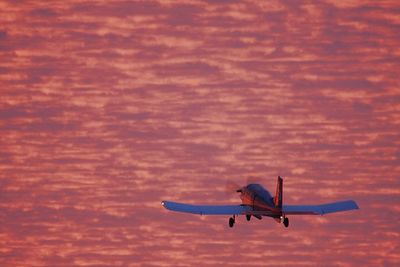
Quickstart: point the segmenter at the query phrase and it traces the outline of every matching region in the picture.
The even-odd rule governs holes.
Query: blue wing
[[[338,202],[337,202],[319,205],[287,205],[283,206],[283,213],[287,215],[293,214],[294,215],[321,215],[329,213],[339,212],[344,211],[356,209],[360,209],[359,208],[355,201],[351,200],[346,201]]]
[[[190,213],[204,215],[233,215],[246,214],[251,213],[252,208],[248,206],[234,205],[194,205],[174,202],[166,201],[162,201],[161,203],[166,209],[179,212]]]

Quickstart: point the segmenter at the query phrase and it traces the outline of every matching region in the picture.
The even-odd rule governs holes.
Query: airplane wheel
[[[286,217],[285,216],[283,223],[286,228],[289,226],[289,219]]]
[[[235,222],[234,218],[230,217],[232,218],[229,218],[229,227],[233,228],[231,227],[233,227]]]
[[[250,221],[251,217],[251,215],[246,215],[247,222],[248,221]]]

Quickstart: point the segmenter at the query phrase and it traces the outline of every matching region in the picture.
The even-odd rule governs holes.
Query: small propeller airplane
[[[289,220],[287,215],[322,215],[330,213],[359,209],[355,201],[351,200],[330,203],[317,205],[283,205],[283,181],[282,177],[278,176],[275,196],[273,198],[270,193],[259,184],[249,184],[235,191],[241,193],[240,197],[243,203],[239,205],[196,205],[166,201],[160,202],[166,209],[178,212],[206,215],[233,215],[229,219],[229,227],[234,227],[236,216],[241,215],[246,215],[247,222],[251,220],[251,216],[261,220],[263,216],[271,217],[279,223],[283,223],[285,227],[289,227]]]

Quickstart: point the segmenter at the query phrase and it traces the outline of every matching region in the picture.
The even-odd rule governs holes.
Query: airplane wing
[[[355,201],[351,200],[346,201],[338,202],[337,202],[319,205],[284,205],[282,209],[283,213],[286,215],[321,215],[329,213],[339,212],[344,211],[356,209],[360,209],[359,208]]]
[[[252,212],[252,208],[248,206],[236,205],[196,205],[180,203],[167,201],[162,201],[161,203],[166,209],[179,212],[190,213],[204,215],[232,215],[247,214]]]

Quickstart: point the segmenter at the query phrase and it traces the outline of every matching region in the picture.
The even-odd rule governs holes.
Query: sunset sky
[[[198,0],[178,1],[28,1],[0,1],[0,266],[400,266],[400,1],[329,0],[323,1],[202,1]],[[198,216],[167,211],[159,204],[163,199],[196,204],[240,204],[239,196],[234,192],[226,193],[226,184],[245,185],[246,181],[257,181],[274,193],[277,175],[284,176],[284,204],[312,204],[351,199],[358,203],[360,210],[321,216],[291,216],[289,229],[269,218],[247,220],[240,216],[233,229],[228,226],[228,216]]]

